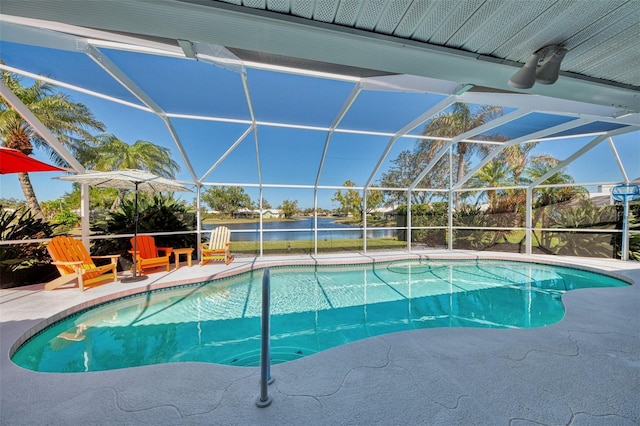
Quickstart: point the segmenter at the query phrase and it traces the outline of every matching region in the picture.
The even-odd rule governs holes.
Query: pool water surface
[[[368,337],[412,329],[442,327],[524,328],[546,326],[562,319],[565,311],[560,297],[566,291],[583,288],[625,286],[629,284],[611,277],[574,269],[528,263],[484,260],[406,261],[345,266],[304,266],[271,268],[271,355],[273,363],[285,362]],[[162,363],[196,361],[239,366],[258,366],[260,359],[262,269],[228,278],[192,285],[152,291],[106,303],[66,318],[42,330],[20,347],[11,360],[23,368],[43,372],[82,372],[107,370]]]

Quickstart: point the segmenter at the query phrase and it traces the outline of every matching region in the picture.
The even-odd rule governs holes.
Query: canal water
[[[312,240],[314,237],[313,229],[314,223],[314,218],[310,217],[292,221],[267,221],[263,222],[263,241],[300,240]],[[336,223],[336,218],[318,218],[318,239],[323,240],[346,239],[355,239],[362,238],[362,232],[358,226]],[[251,223],[245,223],[225,224],[232,232],[232,241],[259,241],[259,222]],[[367,238],[395,238],[397,231],[388,229],[367,228]],[[210,225],[203,225],[203,229],[214,229],[217,225],[208,224]]]

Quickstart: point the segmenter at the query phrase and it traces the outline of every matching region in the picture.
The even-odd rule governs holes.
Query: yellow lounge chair
[[[117,281],[117,260],[120,255],[91,256],[81,241],[75,239],[67,236],[58,236],[53,238],[47,246],[47,250],[52,258],[61,276],[45,285],[45,290],[52,290],[77,279],[81,291],[84,291],[84,285],[88,285],[107,280]],[[110,259],[110,264],[101,266],[96,266],[92,259]]]
[[[204,265],[210,261],[224,261],[227,265],[232,262],[234,258],[230,253],[230,240],[231,234],[229,228],[222,226],[220,226],[212,230],[209,242],[207,243],[201,243],[202,258],[201,259],[200,265]]]
[[[166,271],[170,271],[170,256],[174,248],[156,246],[154,237],[145,235],[139,235],[137,238],[137,254],[136,261],[138,273],[142,273],[143,269],[153,268],[161,266],[166,266]],[[130,241],[132,248],[129,252],[133,257],[134,237]],[[165,254],[161,256],[160,251]]]

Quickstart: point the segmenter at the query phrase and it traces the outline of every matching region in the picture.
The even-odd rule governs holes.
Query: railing
[[[271,404],[272,400],[268,393],[268,385],[272,384],[275,380],[270,373],[270,275],[269,268],[264,269],[262,284],[262,314],[261,361],[260,390],[260,396],[256,401],[256,405],[261,408],[267,407]]]

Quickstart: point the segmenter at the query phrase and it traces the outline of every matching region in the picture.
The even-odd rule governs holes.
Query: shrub
[[[630,202],[629,209],[629,230],[635,232],[630,232],[629,243],[629,259],[632,260],[640,261],[640,201]],[[622,258],[622,234],[615,234],[612,239],[612,244],[616,253],[616,258]],[[623,204],[617,204],[614,206],[610,206],[610,208],[616,208],[617,213],[616,229],[622,230],[622,225],[624,206]]]
[[[169,197],[155,195],[148,198],[140,198],[138,208],[138,233],[144,233],[178,231],[195,231],[196,223],[195,211],[189,211],[185,205]],[[135,202],[124,199],[117,211],[107,214],[104,221],[91,228],[95,235],[106,235],[129,234],[134,233]],[[94,254],[120,254],[126,258],[131,259],[129,252],[131,247],[129,238],[119,238],[115,239],[96,240],[93,248]],[[177,248],[186,247],[195,247],[196,241],[196,234],[186,234],[184,235],[167,235],[155,237],[156,246]]]
[[[0,273],[2,277],[2,288],[6,287],[10,284],[28,284],[45,280],[55,268],[50,267],[50,258],[43,243],[29,243],[12,245],[0,246]],[[54,233],[50,225],[45,221],[34,217],[30,210],[24,207],[13,210],[5,210],[0,204],[0,237],[1,241],[50,238]],[[28,273],[27,269],[33,270]],[[46,271],[42,272],[43,267]]]
[[[413,204],[411,210],[412,227],[435,226],[447,226],[448,222],[448,206],[447,202],[435,202],[430,204]],[[431,247],[443,246],[446,242],[446,229],[414,229],[412,232],[412,242],[419,242]],[[397,214],[397,226],[401,227],[406,226],[407,220],[407,205],[398,207]],[[406,240],[406,234],[403,230],[398,232],[398,240]]]
[[[573,256],[600,257],[616,257],[621,240],[619,235],[612,235],[606,230],[621,229],[621,209],[617,206],[596,207],[590,200],[582,200],[578,205],[568,209],[559,210],[556,215],[551,217],[550,227],[555,228],[575,229],[575,232],[548,232],[549,239],[556,238],[558,242],[552,249],[555,254]],[[591,229],[602,229],[603,233],[579,232],[583,230]]]
[[[489,245],[493,233],[485,229],[467,229],[459,230],[455,229],[453,235],[454,247],[460,249],[482,249]],[[487,215],[477,206],[464,205],[454,213],[454,226],[478,228],[482,228],[487,226]]]

